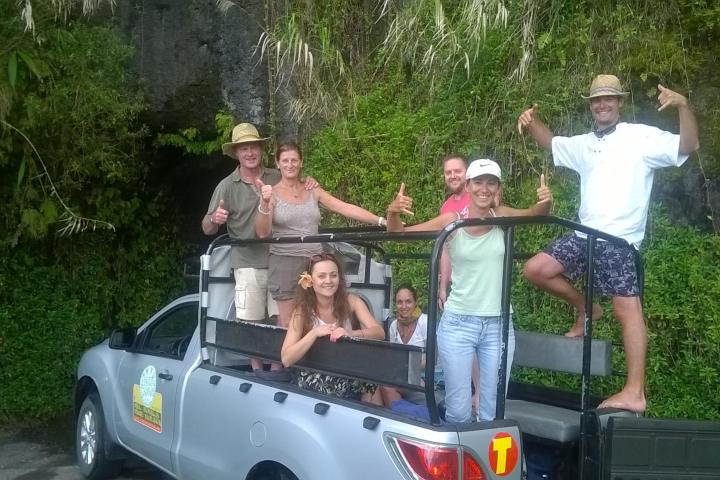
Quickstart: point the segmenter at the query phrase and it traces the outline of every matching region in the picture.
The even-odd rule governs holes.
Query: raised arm
[[[415,215],[408,209],[412,208],[412,198],[405,194],[405,185],[403,182],[396,196],[388,207],[387,232],[420,231],[436,231],[441,229],[453,221],[457,220],[459,217],[457,213],[449,212],[434,218],[426,222],[408,227],[405,227],[400,217],[400,214]]]
[[[216,209],[212,213],[204,215],[201,225],[204,235],[213,235],[217,233],[219,229],[219,226],[226,223],[229,215],[229,212],[225,209],[224,200],[221,199]]]
[[[272,199],[272,185],[266,185],[259,179],[256,180],[256,185],[261,194],[255,224],[256,235],[260,238],[266,238],[270,236],[272,232],[272,220],[274,209],[274,203]]]
[[[551,190],[546,184],[544,174],[541,174],[540,179],[540,185],[536,190],[538,198],[538,202],[530,207],[525,209],[517,209],[502,205],[496,208],[495,210],[498,216],[538,216],[550,214],[553,202],[553,198]]]
[[[680,132],[679,153],[684,155],[688,155],[699,149],[699,143],[698,126],[695,116],[690,107],[686,97],[659,84],[658,87],[659,92],[658,99],[660,106],[657,111],[661,111],[670,106],[677,108],[679,119],[679,128]]]
[[[364,208],[345,202],[337,198],[318,186],[314,191],[319,203],[328,209],[345,217],[361,222],[374,225],[385,226],[385,219],[364,209]]]
[[[517,124],[519,133],[523,134],[523,129],[527,129],[535,141],[541,146],[547,150],[552,150],[552,139],[554,136],[553,132],[541,121],[538,115],[539,108],[536,103],[533,107],[525,111],[519,116]]]

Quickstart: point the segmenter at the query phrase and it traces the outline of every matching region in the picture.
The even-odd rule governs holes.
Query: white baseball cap
[[[501,181],[501,168],[495,161],[487,159],[478,159],[471,162],[466,172],[466,179],[471,179],[483,175],[491,175],[496,177]]]

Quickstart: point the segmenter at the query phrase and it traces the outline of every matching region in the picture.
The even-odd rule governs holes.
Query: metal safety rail
[[[468,219],[452,222],[440,231],[387,233],[376,228],[332,230],[318,235],[301,237],[278,237],[266,239],[230,240],[226,235],[219,237],[210,244],[202,266],[201,279],[201,338],[205,347],[205,325],[207,318],[207,297],[210,278],[209,265],[209,255],[218,246],[231,244],[278,243],[322,243],[345,242],[362,245],[368,249],[374,248],[384,256],[384,252],[376,243],[389,241],[408,242],[429,240],[434,242],[430,258],[430,272],[428,302],[428,333],[425,353],[428,358],[436,358],[437,346],[436,331],[438,320],[438,306],[437,299],[440,268],[440,256],[443,246],[453,232],[459,228],[484,225],[501,227],[504,231],[506,249],[504,260],[502,286],[502,343],[496,411],[496,419],[503,419],[505,411],[505,388],[507,373],[507,345],[509,334],[510,306],[513,260],[526,258],[526,254],[516,256],[514,249],[515,228],[530,225],[556,225],[580,232],[587,236],[586,258],[588,267],[584,282],[586,315],[584,321],[581,403],[581,458],[585,458],[588,441],[592,326],[591,314],[594,294],[593,290],[594,250],[598,240],[605,241],[630,248],[634,253],[642,299],[643,272],[639,253],[625,240],[562,218],[551,216],[530,217],[496,217],[484,219]],[[431,422],[437,425],[442,423],[434,393],[434,362],[425,362],[425,394]],[[370,369],[378,363],[374,362],[361,376],[365,380],[383,383],[383,376]],[[402,350],[402,345],[391,344],[383,347],[385,351]],[[343,374],[327,364],[322,370],[328,373]],[[374,344],[385,342],[357,341],[372,349]],[[386,306],[389,306],[390,286],[386,285]],[[365,283],[369,283],[369,269],[365,268]],[[417,385],[408,385],[412,389],[417,389]],[[365,260],[369,263],[369,252]]]

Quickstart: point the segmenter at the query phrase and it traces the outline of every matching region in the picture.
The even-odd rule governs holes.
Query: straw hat
[[[253,124],[247,123],[240,123],[233,128],[232,135],[232,141],[228,143],[224,143],[222,146],[223,153],[233,158],[236,158],[235,151],[235,146],[241,144],[245,143],[258,142],[263,143],[269,139],[260,137],[256,128]]]
[[[623,97],[629,95],[629,92],[624,92],[619,80],[615,75],[602,74],[595,77],[591,84],[589,96],[581,96],[585,99],[589,99],[602,96],[621,96]]]

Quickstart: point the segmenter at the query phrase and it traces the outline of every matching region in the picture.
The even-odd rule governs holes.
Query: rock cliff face
[[[264,13],[263,2],[258,0],[245,1],[223,13],[219,11],[214,0],[119,0],[112,16],[118,27],[137,49],[133,68],[146,92],[149,110],[147,121],[157,130],[171,130],[191,126],[198,126],[212,131],[214,115],[220,109],[227,109],[239,120],[246,120],[262,126],[268,122],[268,93],[266,68],[253,51],[260,36]]]

